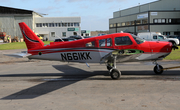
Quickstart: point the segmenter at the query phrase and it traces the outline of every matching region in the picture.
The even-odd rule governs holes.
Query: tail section
[[[44,44],[32,30],[23,22],[19,23],[20,28],[24,39],[27,47],[29,49],[27,50],[40,47],[42,47],[44,46]]]

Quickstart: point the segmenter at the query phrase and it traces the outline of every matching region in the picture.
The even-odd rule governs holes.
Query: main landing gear
[[[107,68],[109,71],[109,73],[112,79],[116,80],[120,78],[121,74],[121,72],[117,69],[116,68],[116,60],[117,56],[113,56],[113,62],[107,62]]]
[[[157,74],[162,74],[164,70],[162,66],[160,65],[155,61],[156,62],[152,62],[156,65],[154,68],[154,72]]]

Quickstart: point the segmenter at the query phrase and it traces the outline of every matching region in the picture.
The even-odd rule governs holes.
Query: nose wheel
[[[116,68],[116,57],[118,56],[113,56],[113,60],[114,58],[113,62],[108,62],[107,64],[107,68],[112,79],[116,80],[120,78],[121,74],[121,72],[117,69]]]
[[[153,62],[157,65],[154,67],[154,72],[157,74],[162,74],[164,70],[163,71],[163,67],[156,62]]]

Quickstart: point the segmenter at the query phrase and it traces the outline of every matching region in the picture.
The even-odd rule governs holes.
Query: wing
[[[18,58],[23,58],[33,55],[26,52],[28,51],[24,51],[20,53],[7,54],[4,54],[4,55]]]

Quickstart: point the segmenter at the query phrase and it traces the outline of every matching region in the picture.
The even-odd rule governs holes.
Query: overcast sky
[[[150,3],[148,2],[158,1],[156,0],[0,0],[1,7],[2,6],[17,8],[29,10],[32,10],[39,13],[48,14],[43,17],[81,17],[81,29],[84,30],[89,30],[93,31],[98,30],[109,30],[109,19],[113,17],[113,12],[117,11],[121,9],[121,10],[136,6],[140,3],[141,4]]]

